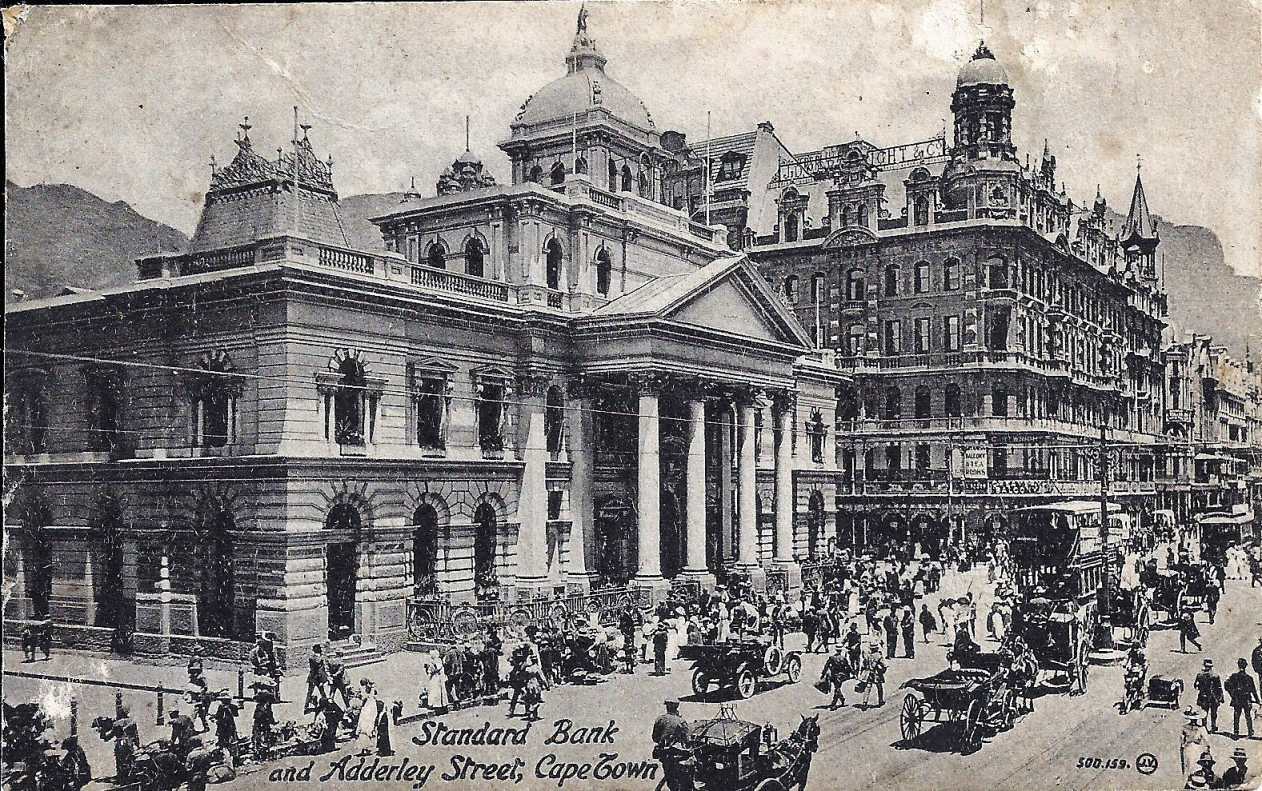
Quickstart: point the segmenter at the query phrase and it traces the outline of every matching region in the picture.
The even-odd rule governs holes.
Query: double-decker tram
[[[1257,532],[1252,512],[1247,510],[1238,510],[1230,512],[1219,511],[1201,514],[1196,519],[1200,529],[1200,558],[1215,565],[1223,565],[1226,561],[1226,553],[1229,548],[1254,544],[1257,538]]]

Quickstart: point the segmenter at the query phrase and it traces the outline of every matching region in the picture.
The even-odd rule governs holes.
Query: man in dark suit
[[[1224,691],[1221,678],[1213,671],[1213,661],[1205,658],[1202,672],[1198,674],[1194,682],[1194,686],[1197,692],[1197,705],[1206,711],[1209,725],[1209,730],[1212,734],[1217,731],[1216,722],[1217,712],[1224,699]]]
[[[1230,699],[1233,712],[1233,734],[1235,739],[1240,737],[1240,721],[1242,714],[1246,721],[1249,739],[1254,736],[1252,716],[1252,709],[1253,705],[1260,703],[1257,686],[1254,680],[1247,672],[1247,661],[1241,657],[1238,661],[1238,671],[1230,676],[1224,685],[1225,690]]]
[[[327,668],[322,646],[318,644],[312,647],[312,652],[309,658],[309,670],[307,680],[307,690],[303,713],[309,713],[320,710],[322,702],[328,698],[327,683],[328,679]]]

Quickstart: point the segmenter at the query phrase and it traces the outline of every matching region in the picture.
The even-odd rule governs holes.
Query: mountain
[[[21,289],[30,298],[57,295],[64,287],[99,288],[132,282],[135,276],[134,258],[157,251],[183,250],[189,239],[180,231],[142,216],[123,201],[111,203],[75,186],[64,184],[41,184],[24,188],[6,180],[5,191],[5,300],[11,300],[13,289]]]
[[[67,286],[94,288],[131,282],[134,278],[134,258],[156,250],[182,250],[189,240],[182,232],[139,215],[126,202],[109,203],[77,187],[63,184],[22,187],[6,182],[5,299],[13,289],[22,289],[31,297],[54,295]],[[1246,344],[1262,350],[1262,279],[1237,274],[1225,263],[1222,245],[1212,230],[1200,226],[1171,224],[1157,217],[1170,311],[1169,320],[1179,337],[1189,331],[1212,335],[1216,342],[1231,348],[1233,356],[1243,356]],[[379,231],[368,219],[397,210],[405,193],[393,192],[343,197],[340,203],[344,226],[353,248],[382,249]],[[1123,217],[1110,212],[1114,229],[1121,226]]]

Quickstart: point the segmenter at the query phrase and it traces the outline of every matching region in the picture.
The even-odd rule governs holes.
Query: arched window
[[[811,284],[811,293],[812,303],[820,303],[825,300],[826,278],[822,272],[817,272],[812,275]]]
[[[580,156],[575,160],[574,167],[575,174],[588,174],[588,165],[586,159]]]
[[[647,170],[641,169],[637,175],[638,192],[641,198],[652,199],[651,190],[651,180],[647,176]]]
[[[466,274],[476,277],[484,277],[484,267],[485,253],[480,240],[471,237],[466,244],[465,249],[465,254]]]
[[[857,212],[857,224],[863,227],[867,227],[868,223],[868,209],[866,204],[859,204]]]
[[[895,386],[886,388],[883,409],[882,419],[891,420],[898,419],[901,413],[901,392],[899,388]]]
[[[848,334],[847,349],[849,354],[857,356],[864,353],[864,349],[866,333],[866,327],[862,324],[852,324],[849,329]]]
[[[437,561],[439,548],[438,537],[439,528],[438,514],[430,504],[423,504],[413,513],[413,526],[412,569],[414,590],[417,596],[431,595],[437,592]]]
[[[915,416],[918,419],[926,419],[931,417],[931,392],[928,386],[921,385],[916,387],[915,394],[915,404],[914,402]]]
[[[789,275],[785,281],[785,295],[790,304],[796,304],[799,296],[798,279],[797,275]]]
[[[926,261],[922,261],[915,264],[914,275],[914,289],[915,293],[927,293],[930,289],[931,273],[930,264]]]
[[[629,192],[633,191],[633,175],[631,170],[628,165],[624,165],[621,170],[621,190],[625,192]]]
[[[446,269],[445,257],[446,253],[441,243],[435,242],[429,246],[426,255],[426,262],[428,266],[437,269]]]
[[[596,261],[596,290],[602,296],[608,296],[611,288],[612,264],[607,249],[602,248],[597,254]]]
[[[550,173],[550,181],[553,186],[564,184],[566,173],[564,164],[558,160],[552,167]]]
[[[785,217],[784,241],[796,241],[798,237],[799,222],[796,213],[789,213]]]
[[[561,273],[563,257],[562,247],[558,240],[552,238],[545,247],[546,265],[546,284],[549,289],[560,289]]]
[[[945,260],[943,264],[943,290],[957,290],[960,286],[960,281],[959,260],[953,257]]]
[[[851,205],[847,205],[843,207],[841,217],[841,223],[842,227],[846,227],[850,225],[852,216],[851,213]]]
[[[537,164],[530,169],[528,180],[537,183],[541,183],[543,176],[543,169],[541,165]]]
[[[1009,395],[1007,386],[1002,383],[997,383],[992,386],[992,415],[998,417],[1007,417],[1009,413]]]
[[[860,301],[865,299],[866,294],[865,273],[863,269],[855,268],[848,271],[847,276],[846,296],[848,301]]]
[[[607,186],[610,191],[617,191],[618,183],[618,172],[616,164],[611,156],[607,162]]]
[[[205,373],[191,377],[188,386],[192,395],[193,445],[205,447],[222,447],[235,441],[235,430],[237,402],[242,390],[240,380],[231,375],[233,366],[226,352],[221,349],[204,355],[198,365]]]
[[[916,198],[913,205],[914,209],[914,225],[919,226],[927,225],[929,221],[929,200],[923,195]]]
[[[485,583],[497,577],[496,570],[497,540],[498,525],[494,508],[488,503],[482,503],[475,511],[473,523],[475,531],[474,548],[474,563],[475,581],[479,587],[493,587]]]
[[[898,296],[899,290],[900,268],[896,265],[890,265],[885,269],[884,278],[884,295],[888,297]]]
[[[959,386],[955,384],[948,384],[945,389],[944,394],[944,412],[947,417],[959,417],[961,414],[961,395]]]
[[[544,419],[544,429],[547,451],[552,454],[557,454],[561,451],[563,438],[564,414],[564,399],[560,388],[554,386],[547,390]]]

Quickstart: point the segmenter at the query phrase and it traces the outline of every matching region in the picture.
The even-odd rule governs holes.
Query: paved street
[[[1121,717],[1115,708],[1123,687],[1119,667],[1093,667],[1086,696],[1047,695],[1037,699],[1035,711],[967,756],[951,751],[950,726],[929,727],[913,747],[900,744],[899,707],[905,694],[897,687],[908,678],[933,674],[945,666],[945,646],[938,642],[917,645],[917,659],[892,661],[883,708],[855,709],[856,695],[848,694],[849,707],[829,713],[825,697],[811,686],[823,666],[823,654],[807,655],[802,682],[765,691],[735,706],[738,717],[772,723],[784,736],[797,724],[799,714],[820,714],[821,744],[812,767],[809,788],[943,787],[987,789],[1048,788],[1135,789],[1182,788],[1178,745],[1182,719],[1177,712],[1153,707]],[[625,772],[642,771],[651,760],[650,725],[667,697],[680,697],[688,720],[717,716],[720,703],[693,700],[688,663],[677,661],[668,677],[652,677],[644,664],[633,679],[621,674],[596,687],[562,686],[546,694],[541,721],[532,725],[524,746],[416,746],[409,741],[425,727],[419,722],[395,729],[396,756],[381,763],[436,766],[425,787],[482,788],[514,784],[512,780],[488,780],[467,762],[506,764],[506,778],[520,772],[523,788],[556,788],[559,781],[548,772],[576,771],[608,754],[606,769],[626,762]],[[1206,653],[1180,654],[1175,631],[1154,631],[1149,650],[1151,673],[1182,676],[1189,686],[1204,657],[1212,657],[1224,677],[1236,658],[1248,655],[1262,629],[1262,594],[1241,581],[1230,581],[1216,626],[1201,622]],[[82,726],[112,709],[113,693],[105,688],[45,683],[42,696],[66,728],[69,696],[79,696]],[[413,710],[420,658],[406,653],[366,669],[388,702],[400,698]],[[93,662],[92,677],[182,686],[184,667],[155,668],[102,659]],[[441,718],[449,728],[522,727],[521,719],[508,720],[505,706],[460,711]],[[595,745],[546,744],[558,718],[574,717],[574,727],[596,728],[614,721],[617,730],[590,734],[610,741]],[[561,788],[653,789],[660,774],[647,778],[568,779]],[[1218,734],[1211,738],[1219,772],[1229,766],[1228,755],[1235,746],[1244,746],[1253,754],[1252,769],[1262,768],[1262,741],[1235,741]],[[126,693],[147,741],[166,731],[154,725],[155,695]],[[289,759],[240,776],[232,787],[263,788],[276,768],[310,766],[313,758]],[[97,775],[108,775],[113,767],[109,747],[89,731],[84,741]],[[66,672],[69,656],[20,666],[18,654],[5,653],[6,667],[51,673]],[[296,782],[313,788],[349,750],[349,744],[340,753],[316,757],[309,782]],[[949,576],[944,594],[985,587],[983,574]],[[28,699],[35,687],[32,680],[6,678],[5,695],[11,701]],[[235,673],[214,667],[208,673],[212,687],[235,687]],[[1137,756],[1146,752],[1157,757],[1157,772],[1146,777],[1134,768]],[[300,699],[303,679],[294,677],[285,681],[285,698]],[[278,718],[302,719],[291,704],[278,708]],[[351,776],[333,774],[326,782],[351,782]],[[1125,760],[1125,768],[1107,769],[1109,759]],[[410,783],[385,783],[384,787],[414,787],[421,777]],[[1230,709],[1220,716],[1220,726],[1230,727]],[[239,722],[243,732],[248,731],[249,708]],[[1182,700],[1185,708],[1196,697],[1188,691]],[[359,762],[352,756],[344,771]]]

